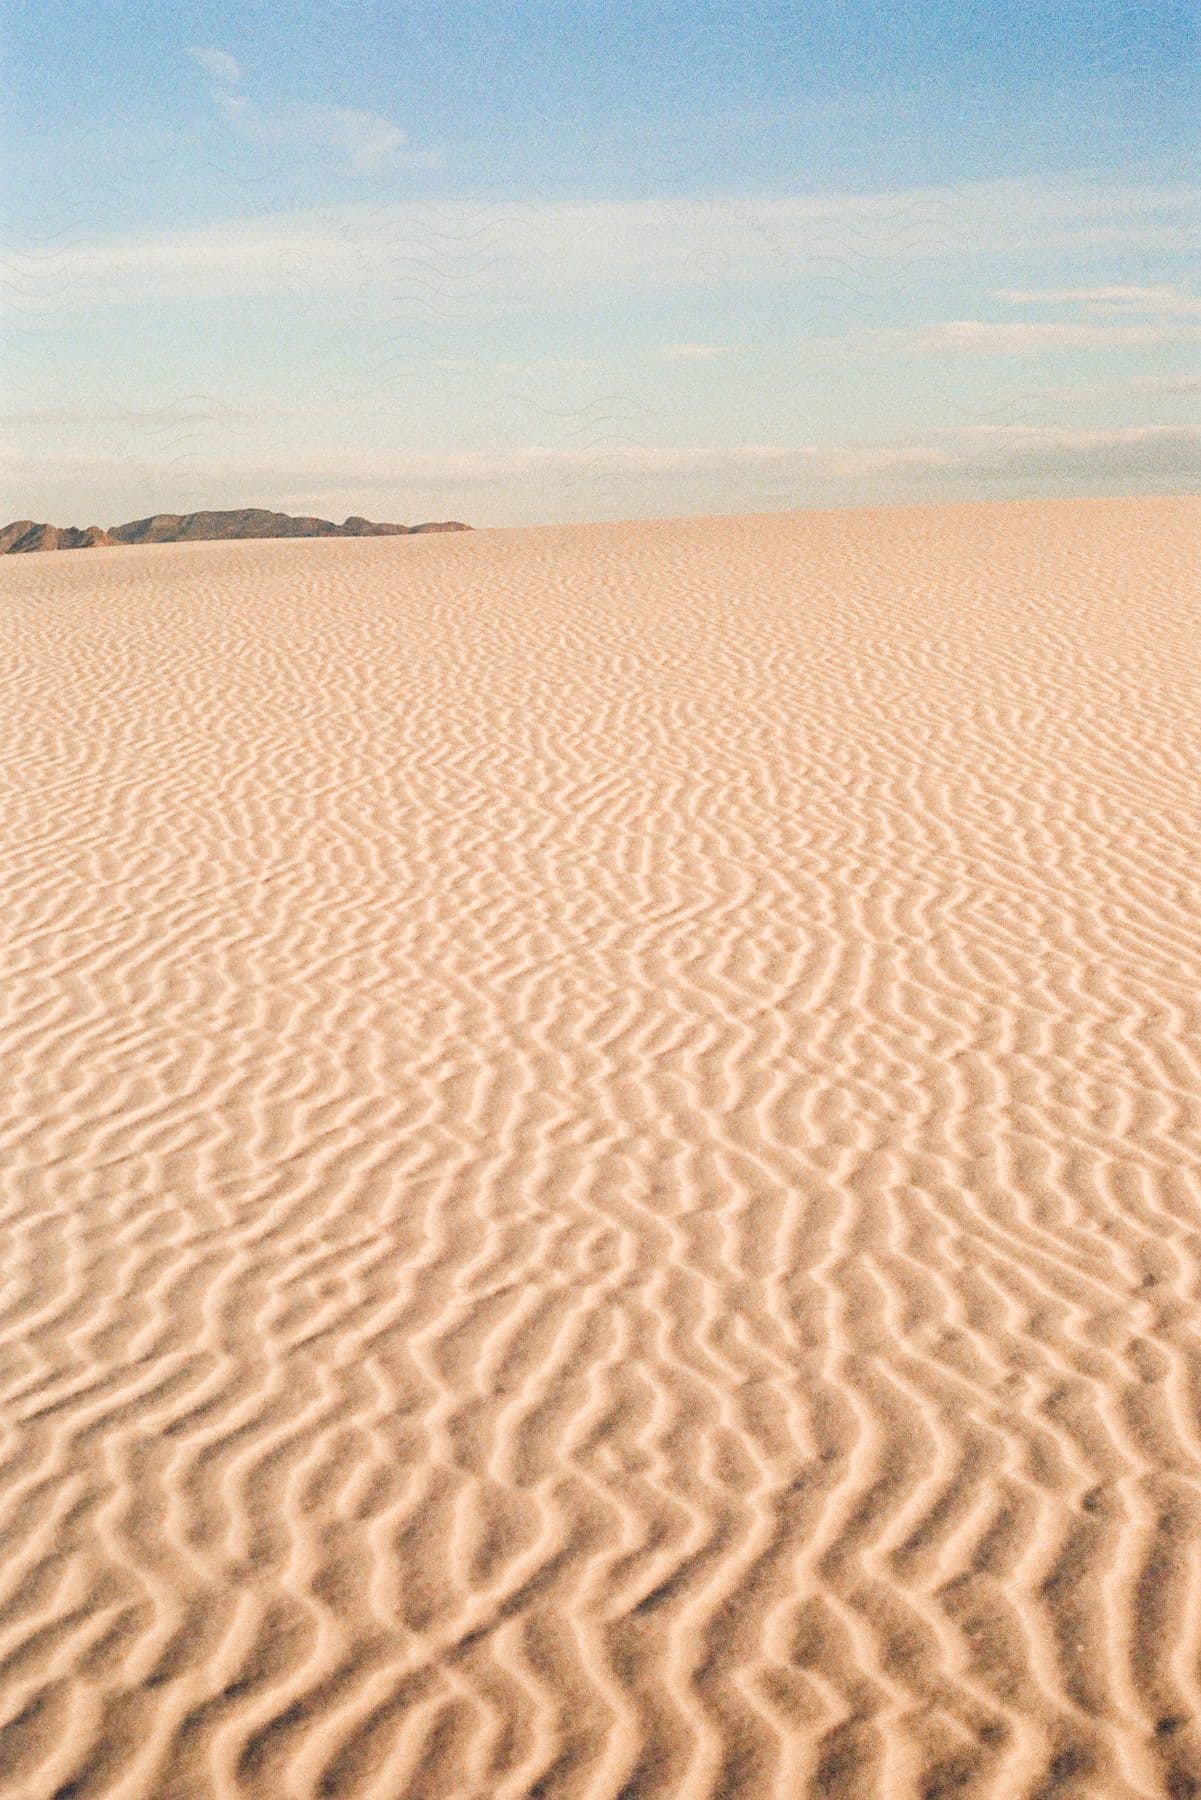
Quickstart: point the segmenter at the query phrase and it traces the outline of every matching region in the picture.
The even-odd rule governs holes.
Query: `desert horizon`
[[[113,537],[94,548],[178,548],[187,543],[262,541],[346,542],[357,537],[414,535],[452,531],[529,533],[698,523],[846,513],[883,514],[973,512],[1005,507],[1074,506],[1082,509],[1136,503],[1180,503],[1186,507],[1201,496],[1201,489],[1166,488],[1156,492],[1073,496],[1069,499],[1033,491],[1007,497],[865,502],[854,500],[837,504],[671,513],[565,521],[507,522],[479,525],[463,520],[423,521],[408,525],[349,516],[342,522],[285,513],[269,507],[196,508],[190,513],[155,512],[125,524],[106,527],[61,527],[21,517],[0,528],[0,546],[5,534],[19,525],[41,530],[78,533],[131,531],[133,526],[211,518],[237,520],[254,514],[274,518],[292,527],[314,525],[333,528],[311,532],[297,529],[232,531],[226,536],[150,537]],[[356,525],[368,528],[361,531],[345,529]]]
[[[4,1323],[0,1336],[0,1786],[19,1796],[667,1796],[1151,1800],[1201,1788],[1201,1338],[1201,1112],[1196,959],[1197,499],[1142,499],[854,510],[430,534],[415,540],[252,539],[14,557],[0,565],[0,633],[15,680],[2,715]]]

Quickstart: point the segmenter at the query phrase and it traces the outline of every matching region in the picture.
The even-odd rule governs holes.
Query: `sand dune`
[[[1197,505],[1168,500],[894,510],[481,533],[415,539],[198,544],[11,559],[0,572],[4,705],[0,1543],[0,1791],[9,1796],[353,1796],[557,1800],[1201,1795],[1201,1181]]]

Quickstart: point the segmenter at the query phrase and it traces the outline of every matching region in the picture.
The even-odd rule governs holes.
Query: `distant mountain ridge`
[[[159,514],[105,529],[100,527],[58,527],[26,519],[14,521],[0,530],[0,555],[123,544],[169,543],[250,538],[395,536],[471,529],[459,521],[426,522],[411,526],[373,522],[352,514],[341,525],[318,517],[290,515],[254,508],[223,511],[201,511],[183,515]]]

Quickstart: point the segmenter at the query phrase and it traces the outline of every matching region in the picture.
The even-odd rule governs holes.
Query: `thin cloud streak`
[[[1201,315],[1201,298],[1171,286],[1145,286],[1112,284],[1093,287],[1078,287],[1054,289],[1001,289],[994,292],[993,298],[1001,303],[1024,306],[1048,306],[1071,305],[1089,308],[1130,309],[1161,315]]]
[[[556,474],[645,475],[682,476],[764,471],[812,475],[824,480],[854,482],[882,474],[955,471],[970,476],[982,449],[1053,452],[1080,458],[1096,453],[1156,449],[1171,457],[1194,461],[1201,448],[1201,426],[1149,424],[1102,429],[1074,429],[1016,424],[978,424],[947,428],[923,443],[869,443],[846,446],[824,444],[640,445],[631,443],[590,449],[534,444],[483,452],[360,452],[337,448],[287,454],[277,465],[258,450],[195,459],[189,479],[207,479],[222,486],[252,479],[259,488],[322,480],[375,487],[407,485],[480,486]],[[48,453],[57,468],[68,458],[78,468],[95,467],[104,460],[78,448]],[[0,451],[0,464],[36,461],[38,455],[9,446]]]
[[[12,251],[0,264],[18,299],[40,296],[65,309],[199,299],[290,295],[301,281],[307,293],[394,293],[407,282],[445,310],[448,294],[475,303],[615,285],[692,288],[788,280],[808,272],[847,292],[906,286],[914,268],[952,273],[960,259],[1085,247],[1094,255],[1107,247],[1172,253],[1188,247],[1201,221],[1201,188],[1098,187],[1089,183],[1033,185],[1004,182],[881,194],[596,202],[421,202],[383,206],[343,206],[226,220],[211,225],[75,245],[56,256]],[[373,117],[320,108],[324,118],[257,124],[267,134],[311,131],[370,163],[387,153],[387,121],[373,138]]]
[[[863,342],[868,349],[916,355],[953,356],[1010,356],[1062,350],[1126,350],[1157,349],[1201,340],[1201,327],[1170,327],[1158,324],[1094,323],[1075,321],[1053,322],[950,320],[904,329],[881,329],[866,333]]]
[[[664,360],[676,362],[712,361],[725,353],[725,346],[700,343],[681,343],[662,346],[659,353]]]

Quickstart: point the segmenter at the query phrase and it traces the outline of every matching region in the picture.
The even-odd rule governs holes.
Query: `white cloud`
[[[276,148],[292,147],[332,152],[346,157],[355,169],[365,171],[377,169],[406,143],[406,134],[391,121],[366,110],[327,105],[299,103],[259,103],[239,91],[244,73],[236,58],[219,49],[193,46],[188,52],[216,83],[212,96],[215,105],[234,130],[248,140]]]
[[[242,69],[237,59],[228,53],[217,48],[196,46],[189,48],[187,53],[216,81],[229,85],[236,85],[242,81]]]
[[[264,107],[254,104],[240,94],[216,94],[215,99],[232,126],[246,138],[265,145],[282,148],[290,146],[334,152],[345,156],[356,170],[374,170],[405,144],[407,135],[393,123],[371,112],[325,105],[287,105]]]

